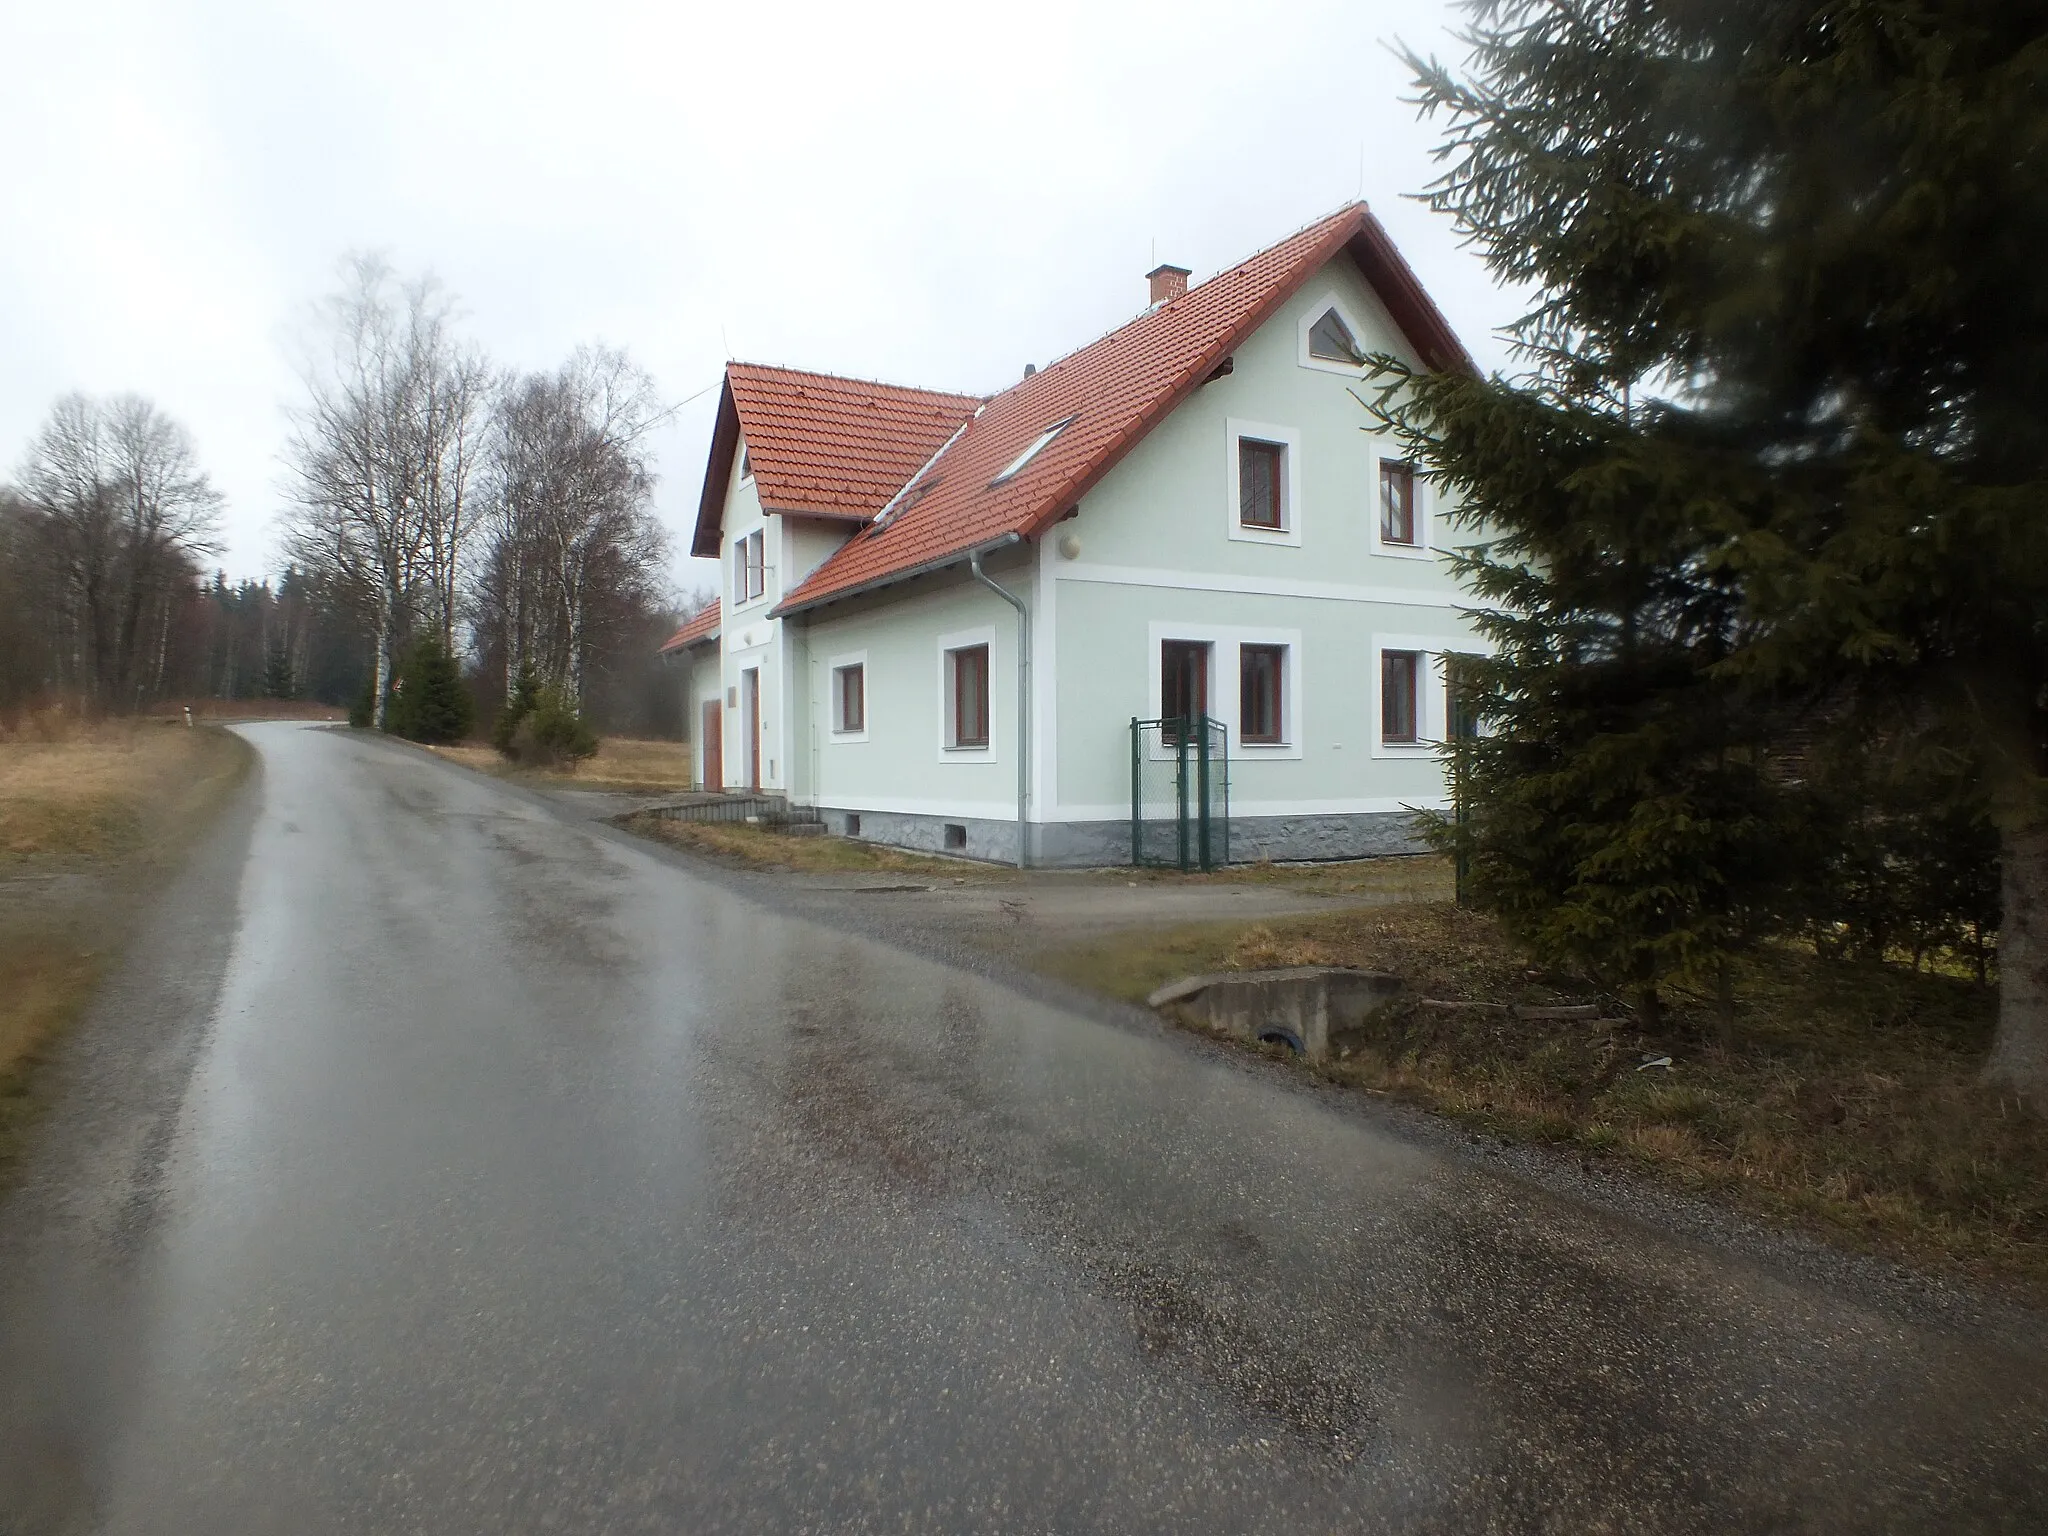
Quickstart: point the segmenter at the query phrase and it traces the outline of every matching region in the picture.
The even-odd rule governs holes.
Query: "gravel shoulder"
[[[1336,916],[1411,900],[1409,879],[1391,880],[1391,890],[1332,895],[1223,874],[1185,883],[1125,879],[1123,871],[1011,871],[980,865],[964,875],[825,875],[744,865],[656,839],[661,854],[759,905],[864,936],[989,977],[1019,992],[1120,1028],[1155,1036],[1428,1148],[1764,1269],[1790,1284],[1823,1286],[1911,1324],[1994,1338],[2020,1354],[2048,1361],[2048,1311],[2010,1287],[1986,1286],[1952,1269],[1837,1246],[1796,1225],[1783,1224],[1574,1149],[1499,1135],[1390,1096],[1306,1074],[1295,1064],[1186,1031],[1103,989],[1066,979],[1067,959],[1080,945],[1114,932],[1218,931],[1275,918]],[[593,829],[642,844],[628,810],[618,819],[591,815]]]

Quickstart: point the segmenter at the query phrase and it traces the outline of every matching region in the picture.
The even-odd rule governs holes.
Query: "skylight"
[[[1348,326],[1334,306],[1324,312],[1311,328],[1309,334],[1309,351],[1311,356],[1319,360],[1358,365],[1364,363],[1364,355]]]
[[[990,482],[991,486],[1004,484],[1014,478],[1076,418],[1071,416],[1053,424],[1044,431]]]

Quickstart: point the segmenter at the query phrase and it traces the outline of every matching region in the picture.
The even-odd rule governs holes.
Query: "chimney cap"
[[[1191,270],[1169,263],[1163,263],[1153,269],[1145,275],[1149,279],[1156,278],[1169,274],[1177,275],[1184,278],[1192,275]]]

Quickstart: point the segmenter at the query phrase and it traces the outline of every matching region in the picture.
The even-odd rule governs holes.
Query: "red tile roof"
[[[719,634],[722,620],[722,602],[714,599],[710,604],[687,619],[671,637],[660,648],[660,653],[666,655],[695,644],[715,638]]]
[[[792,612],[953,562],[980,548],[1040,534],[1080,500],[1142,437],[1213,374],[1218,366],[1339,251],[1349,251],[1427,368],[1474,370],[1468,355],[1363,202],[1339,211],[1030,376],[988,401],[939,455],[891,515],[864,528],[784,598],[776,613]],[[1012,479],[993,485],[994,478],[1050,426],[1070,417],[1070,423]]]
[[[743,435],[760,500],[771,511],[862,521],[871,518],[972,413],[983,398],[755,364],[728,363],[692,550],[698,556],[718,555],[722,512],[736,442]]]

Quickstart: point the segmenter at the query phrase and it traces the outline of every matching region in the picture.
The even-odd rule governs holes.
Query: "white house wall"
[[[1394,450],[1369,428],[1361,371],[1307,359],[1306,328],[1334,301],[1365,351],[1410,352],[1348,257],[1337,258],[1235,353],[1233,372],[1203,386],[1140,442],[1037,547],[993,556],[990,571],[1030,604],[1035,636],[1030,815],[1033,862],[1116,862],[1129,855],[1130,720],[1159,714],[1160,641],[1176,637],[1211,643],[1211,711],[1231,725],[1232,855],[1325,856],[1413,849],[1412,808],[1444,804],[1444,775],[1432,742],[1401,746],[1380,741],[1379,652],[1392,648],[1426,653],[1422,735],[1440,736],[1444,727],[1443,656],[1479,648],[1457,610],[1466,602],[1440,556],[1450,536],[1432,492],[1418,486],[1421,548],[1389,548],[1379,541],[1378,462]],[[843,541],[845,528],[775,517],[766,594],[754,603],[731,605],[731,545],[763,519],[750,482],[736,481],[728,501],[725,543],[728,601],[722,682],[736,687],[739,667],[759,662],[763,670],[764,784],[819,806],[834,829],[912,847],[941,847],[949,829],[965,828],[968,854],[1005,860],[1016,855],[1016,612],[958,569],[811,612],[788,626],[765,619],[775,600]],[[943,748],[942,643],[980,629],[991,644],[991,749],[953,754]],[[1287,444],[1291,525],[1279,536],[1248,534],[1236,520],[1236,434],[1247,433]],[[1288,646],[1284,743],[1249,747],[1238,739],[1237,645],[1260,641]],[[851,740],[831,730],[831,667],[856,655],[865,669],[866,729]],[[727,785],[744,784],[744,745],[738,713],[727,711]]]
[[[1048,589],[1042,655],[1054,723],[1043,763],[1042,819],[1070,830],[1046,836],[1047,853],[1064,859],[1113,854],[1131,810],[1129,720],[1157,716],[1161,639],[1209,641],[1211,711],[1231,724],[1233,854],[1285,857],[1412,847],[1406,808],[1443,805],[1444,777],[1433,746],[1391,746],[1379,742],[1379,650],[1386,648],[1428,652],[1424,720],[1442,730],[1442,654],[1476,647],[1457,609],[1465,599],[1439,556],[1449,533],[1429,488],[1417,487],[1422,548],[1394,549],[1379,543],[1378,460],[1399,455],[1369,424],[1360,372],[1306,359],[1306,327],[1336,302],[1364,350],[1413,355],[1348,257],[1335,260],[1237,351],[1231,373],[1204,385],[1133,449],[1047,538],[1040,579]],[[1243,433],[1287,444],[1290,524],[1284,536],[1246,536],[1236,520],[1236,438]],[[1282,746],[1245,746],[1239,739],[1236,646],[1255,641],[1289,646]]]
[[[752,476],[742,478],[738,470],[746,455],[737,451],[722,518],[721,583],[725,606],[722,617],[720,683],[726,707],[723,729],[724,783],[729,790],[747,787],[749,770],[742,674],[749,669],[760,669],[761,787],[772,792],[783,789],[787,731],[781,624],[768,617],[780,596],[781,530],[768,525],[782,521],[764,515]],[[767,578],[761,597],[744,599],[737,582],[735,547],[755,530],[763,531]]]
[[[1015,857],[1017,797],[1017,616],[1014,609],[960,570],[918,580],[881,598],[842,604],[812,615],[791,633],[800,637],[811,738],[807,794],[836,830],[847,830],[846,814],[859,815],[861,836],[911,847],[944,848],[946,825],[964,830],[968,855],[999,860]],[[947,749],[944,656],[948,644],[985,643],[990,652],[990,746],[984,751]],[[831,673],[835,663],[858,657],[864,669],[866,729],[854,740],[832,730]],[[1006,552],[986,561],[990,575],[1028,600],[1032,575],[1030,558],[1022,552]]]

